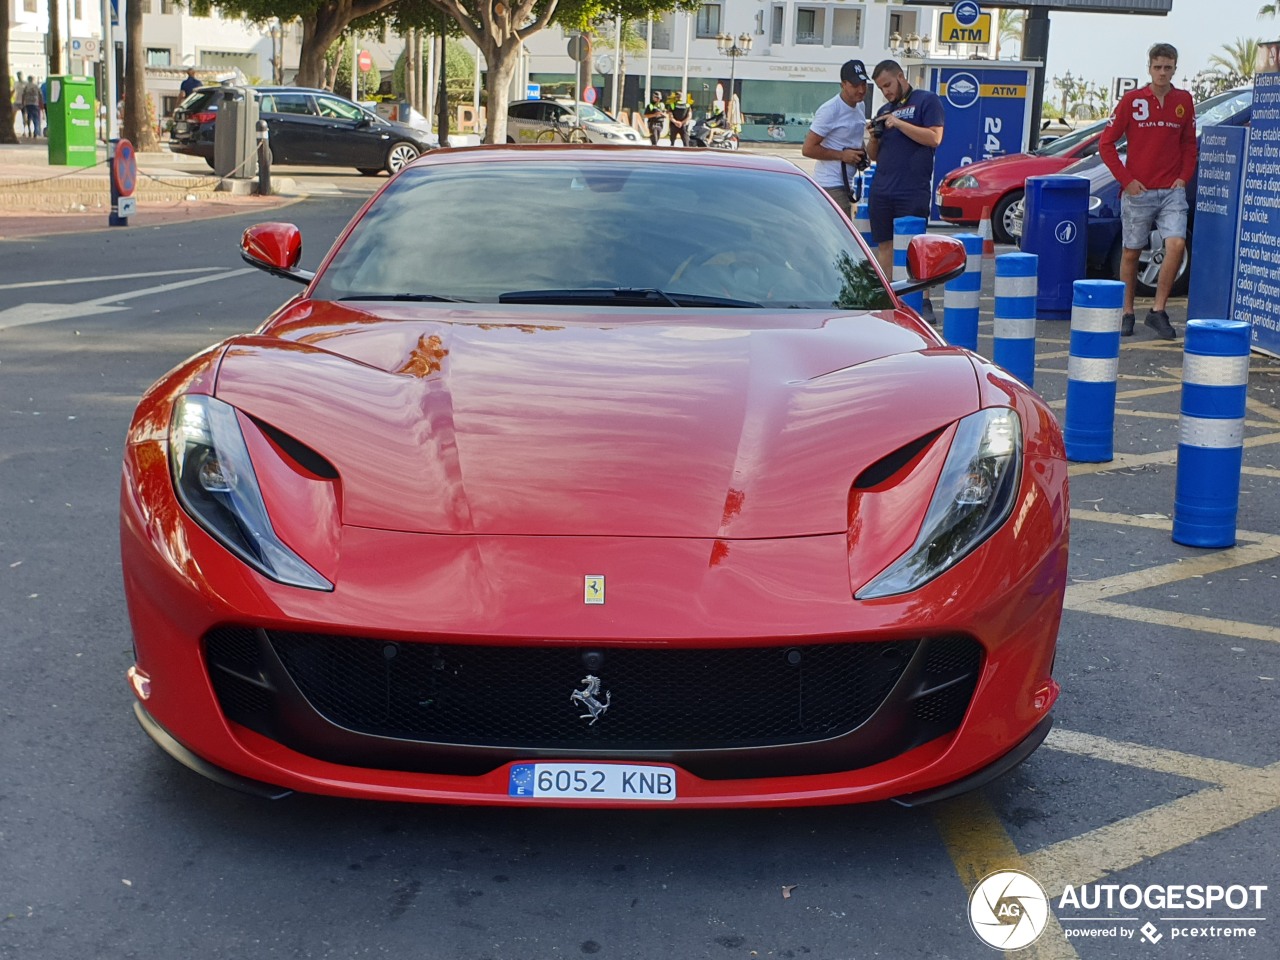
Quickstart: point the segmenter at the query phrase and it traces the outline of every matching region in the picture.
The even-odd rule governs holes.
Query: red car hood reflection
[[[842,532],[847,528],[849,488],[862,469],[905,444],[976,409],[978,384],[969,359],[891,314],[712,312],[631,311],[625,315],[567,311],[496,314],[395,304],[374,314],[333,303],[301,303],[278,318],[270,334],[233,342],[219,370],[217,396],[324,455],[340,473],[343,524],[413,532],[496,535],[769,538]]]

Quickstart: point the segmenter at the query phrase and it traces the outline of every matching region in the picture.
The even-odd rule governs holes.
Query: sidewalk
[[[0,146],[0,240],[107,228],[110,203],[106,144],[99,144],[97,165],[88,168],[49,165],[47,143],[42,137]],[[153,225],[230,215],[248,210],[274,210],[303,196],[291,178],[277,178],[275,196],[263,197],[217,190],[219,182],[203,159],[174,154],[164,151],[136,154],[138,170],[137,213],[130,218],[131,224]]]

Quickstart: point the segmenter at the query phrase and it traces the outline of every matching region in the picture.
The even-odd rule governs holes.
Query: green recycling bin
[[[95,83],[92,78],[69,76],[53,76],[48,79],[46,107],[47,117],[48,161],[51,165],[92,166],[97,163],[97,107],[95,93]]]

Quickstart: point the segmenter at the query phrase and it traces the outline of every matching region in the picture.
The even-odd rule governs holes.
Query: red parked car
[[[1067,466],[1056,416],[1038,395],[982,357],[945,343],[899,296],[960,274],[965,248],[948,236],[916,236],[908,251],[908,278],[888,285],[860,237],[825,192],[788,161],[735,154],[601,146],[502,146],[434,152],[402,170],[357,215],[314,274],[300,269],[301,235],[292,224],[264,223],[245,231],[243,257],[302,287],[261,326],[190,357],[144,395],[126,436],[121,507],[122,572],[137,653],[129,675],[139,722],[170,755],[222,783],[269,795],[295,790],[357,798],[474,804],[687,807],[828,804],[893,798],[910,805],[969,789],[1017,765],[1047,735],[1059,687],[1051,675],[1067,570]]]
[[[1023,198],[1026,177],[1055,174],[1080,159],[1096,154],[1100,136],[1108,121],[1102,120],[1050,141],[1034,152],[995,157],[965,166],[949,172],[939,185],[936,197],[941,219],[958,224],[978,224],[985,208],[991,212],[993,240],[998,243],[1016,243],[1016,236],[1011,232],[1010,208]]]

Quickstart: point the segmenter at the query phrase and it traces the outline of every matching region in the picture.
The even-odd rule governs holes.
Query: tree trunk
[[[487,105],[487,127],[485,143],[506,144],[507,114],[510,84],[518,63],[520,38],[512,34],[501,47],[490,39],[483,49],[488,68],[486,79]]]
[[[122,137],[131,141],[136,151],[153,151],[157,149],[157,141],[155,133],[155,119],[148,108],[145,87],[145,68],[146,56],[143,38],[143,11],[140,3],[134,2],[126,4],[126,40],[127,54],[123,96],[124,102]],[[108,105],[108,109],[114,109],[114,105]]]
[[[444,14],[441,14],[438,38],[438,61],[440,66],[437,98],[437,125],[439,142],[442,147],[449,147],[450,122],[447,83],[447,40],[445,34]]]
[[[60,15],[62,5],[61,0],[47,0],[48,22],[48,54],[49,76],[62,74],[62,45]]]
[[[10,29],[9,16],[0,16],[0,144],[18,143],[15,127],[15,116],[13,106],[14,89],[9,57],[9,41]]]
[[[397,0],[330,0],[314,11],[301,17],[303,32],[298,73],[294,85],[302,87],[323,87],[326,76],[325,55],[329,49],[341,36],[353,20],[390,6]]]

